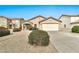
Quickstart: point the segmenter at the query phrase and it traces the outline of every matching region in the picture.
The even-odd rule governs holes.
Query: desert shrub
[[[21,32],[22,28],[21,25],[19,28],[15,28],[15,29],[19,29]]]
[[[46,31],[38,30],[34,30],[29,34],[28,39],[29,37],[29,43],[32,45],[45,46],[49,45],[49,36],[47,32]]]
[[[18,32],[22,30],[18,28],[14,28],[13,31],[14,32]]]
[[[73,26],[71,30],[73,31],[71,32],[78,33],[79,33],[79,26]]]
[[[9,28],[1,27],[0,26],[0,30],[4,30]]]
[[[7,30],[0,30],[0,37],[5,36],[10,34],[10,31],[6,29]]]
[[[30,30],[38,30],[38,28],[34,27]]]

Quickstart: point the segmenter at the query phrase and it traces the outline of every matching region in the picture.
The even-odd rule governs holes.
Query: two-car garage
[[[42,22],[41,21],[42,29],[42,30],[49,31],[58,31],[59,30],[59,26],[60,22],[57,20],[53,18],[49,18],[49,19]]]
[[[59,29],[59,25],[57,24],[42,24],[42,29],[46,31],[58,31]]]

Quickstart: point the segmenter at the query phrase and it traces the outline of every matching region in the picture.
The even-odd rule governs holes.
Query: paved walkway
[[[62,32],[48,32],[51,37],[52,42],[54,43],[55,47],[58,51],[59,52],[66,52],[68,53],[71,52],[69,53],[73,52],[77,52],[75,53],[79,52],[79,37],[73,37]]]
[[[4,52],[17,53],[21,53],[19,52],[23,53],[28,52],[26,53],[33,52],[57,52],[57,51],[53,45],[52,44],[51,42],[50,45],[47,47],[46,47],[32,46],[28,44],[28,39],[27,35],[28,37],[28,32],[26,31],[23,31],[19,32],[13,33],[13,35],[3,36],[5,37],[0,37],[0,52]]]

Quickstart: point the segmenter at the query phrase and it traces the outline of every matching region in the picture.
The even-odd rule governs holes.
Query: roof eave
[[[38,17],[42,17],[42,18],[46,19],[46,18],[40,15],[37,16],[27,20],[28,21],[32,20]]]

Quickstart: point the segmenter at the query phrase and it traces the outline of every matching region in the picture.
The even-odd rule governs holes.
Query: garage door
[[[58,24],[42,24],[42,26],[43,30],[48,31],[58,31]]]

